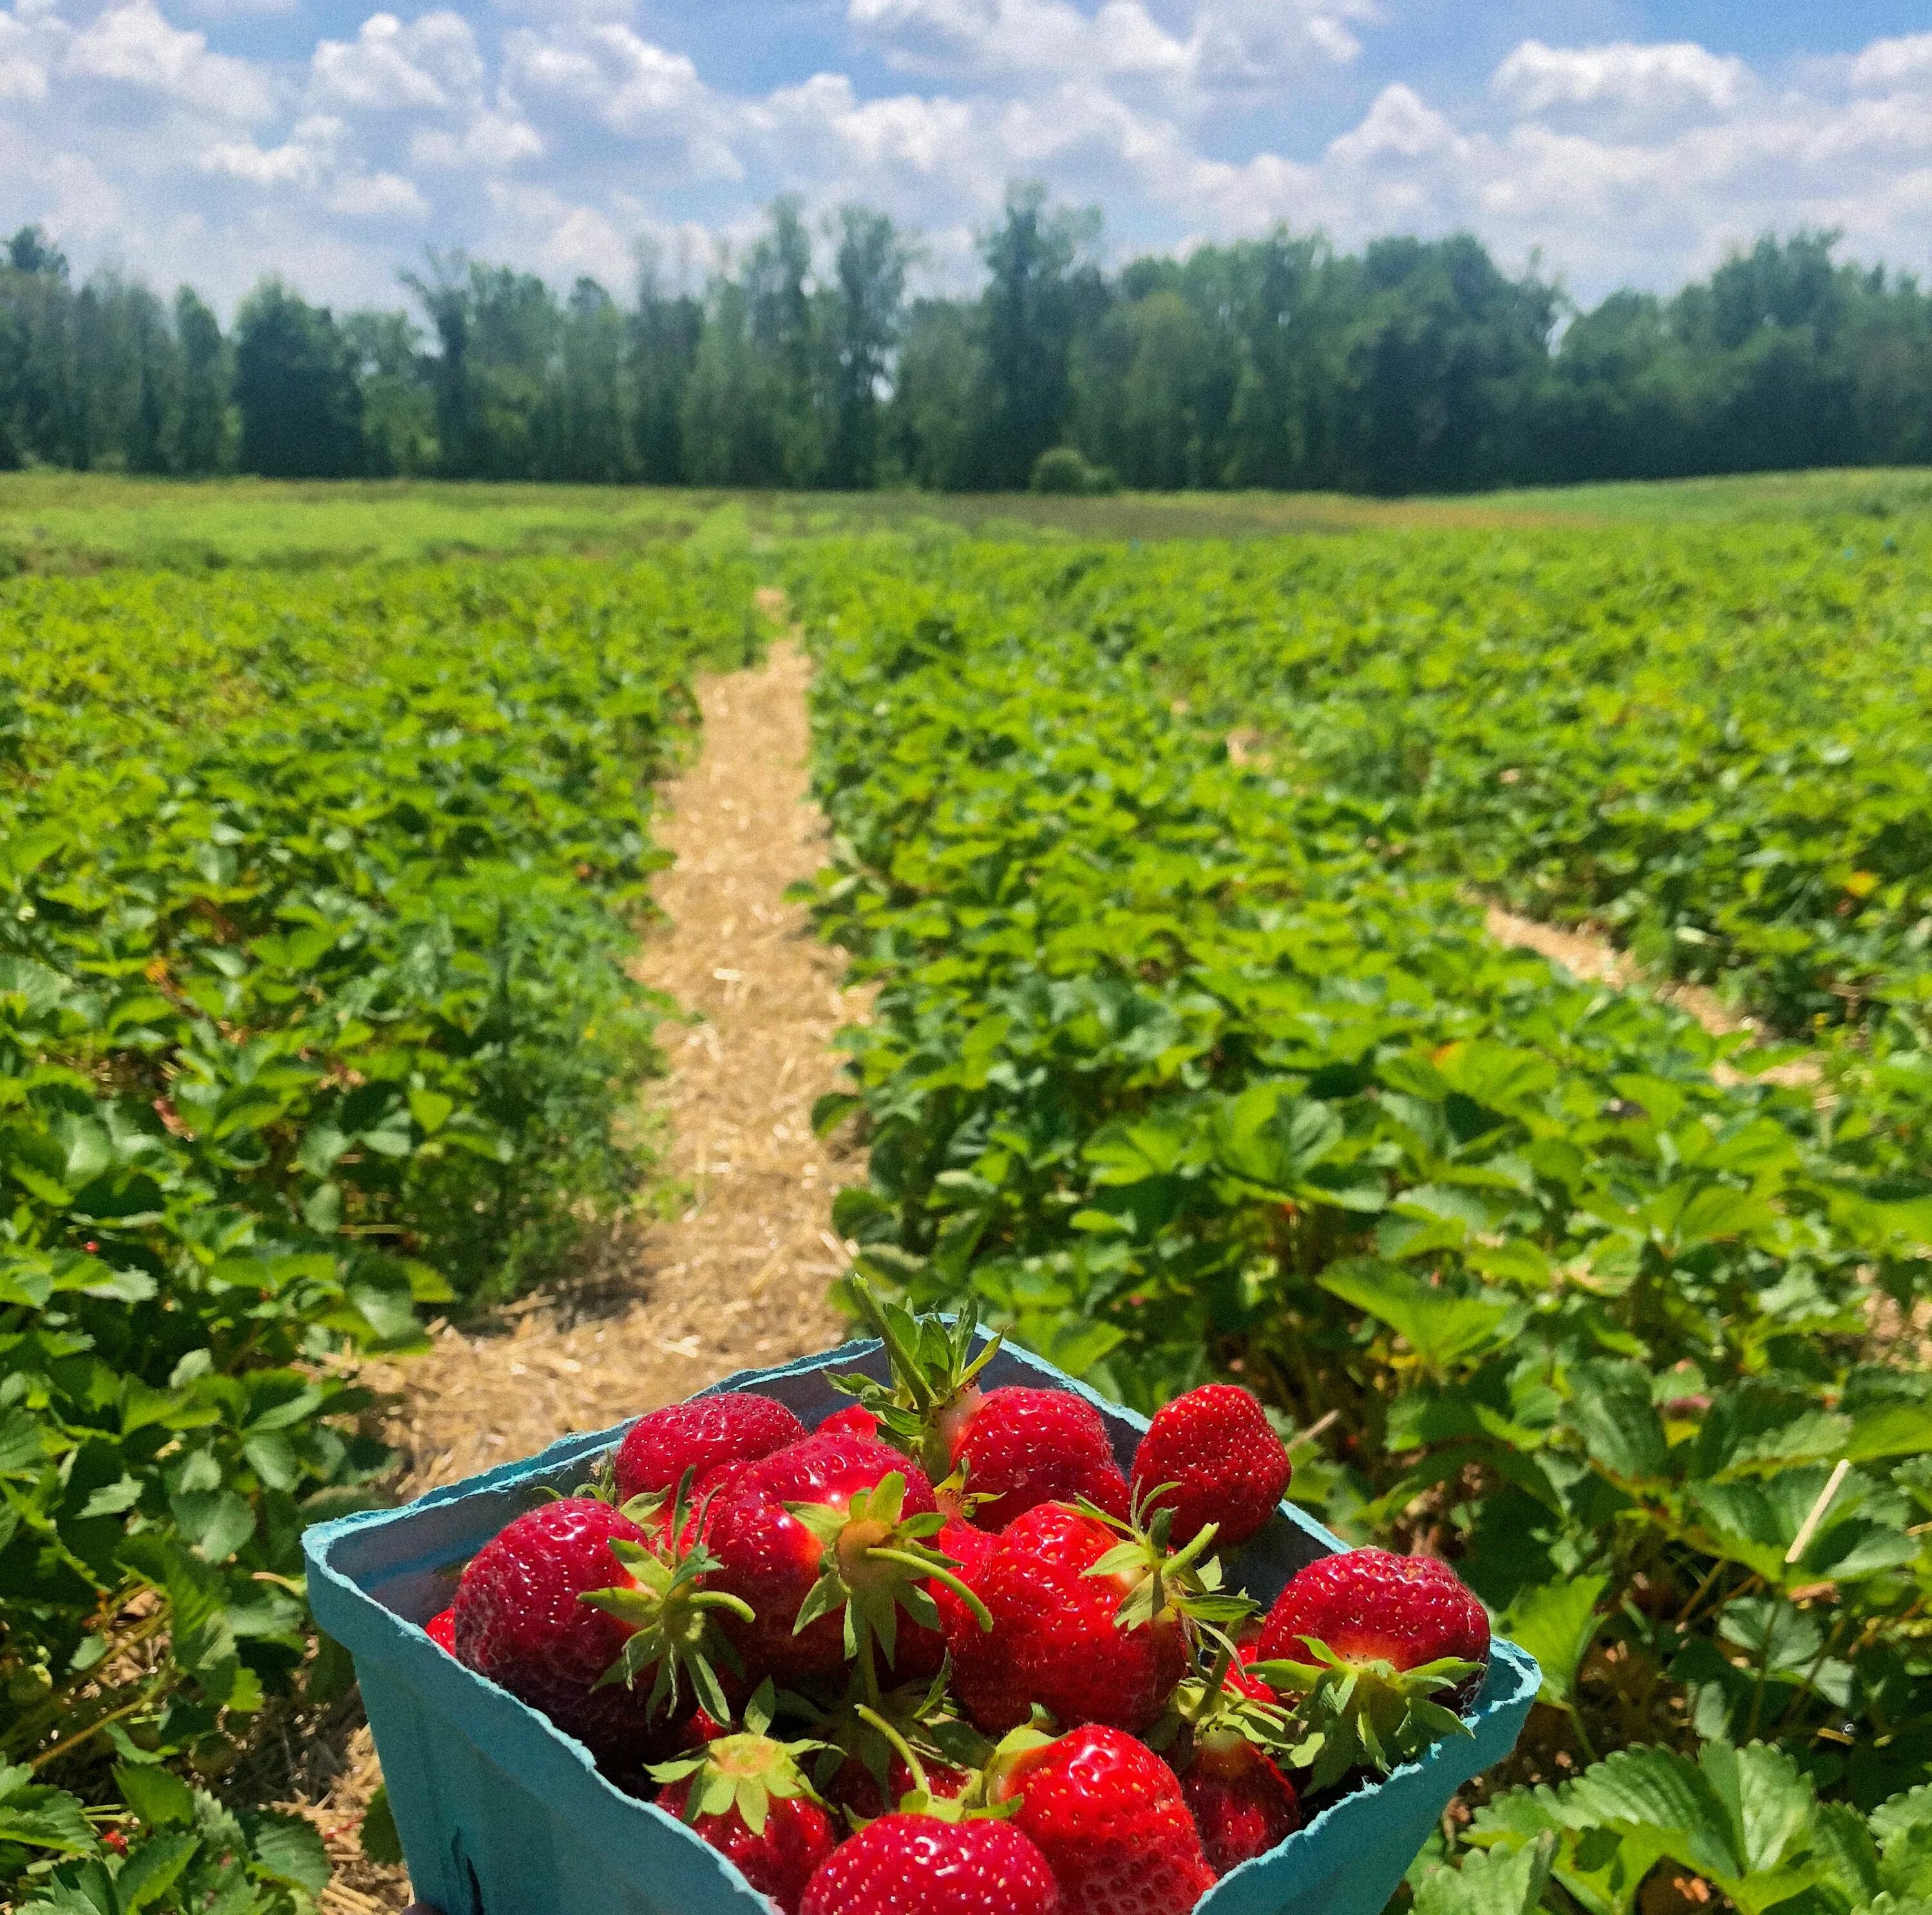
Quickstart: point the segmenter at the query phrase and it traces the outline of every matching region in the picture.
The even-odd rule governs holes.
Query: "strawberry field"
[[[837,1207],[865,1269],[928,1304],[972,1295],[1020,1338],[1110,1393],[1148,1406],[1216,1371],[1242,1376],[1303,1433],[1294,1494],[1352,1536],[1448,1556],[1544,1667],[1544,1703],[1510,1772],[1442,1838],[1464,1867],[1421,1888],[1432,1907],[1629,1908],[1658,1866],[1740,1907],[1848,1910],[1926,1892],[1932,1685],[1923,1617],[1932,1562],[1932,1390],[1902,1323],[1922,1295],[1931,1217],[1918,1184],[1874,1172],[1855,1103],[1822,1113],[1811,1093],[1714,1076],[1721,1043],[1660,1006],[1566,982],[1541,960],[1499,950],[1390,794],[1300,755],[1301,712],[1276,764],[1236,767],[1222,743],[1230,719],[1283,722],[1275,583],[1303,572],[1307,606],[1333,588],[1334,551],[892,551],[818,552],[795,580],[818,648],[818,785],[837,836],[814,909],[880,992],[873,1021],[848,1034],[856,1088],[821,1115],[864,1125],[872,1174]],[[1363,725],[1401,719],[1358,686]],[[1498,728],[1520,756],[1540,740]]]
[[[344,1691],[352,1671],[308,1619],[299,1537],[314,1520],[401,1493],[356,1367],[417,1349],[431,1311],[482,1321],[649,1177],[635,1100],[670,1006],[627,974],[658,869],[650,790],[695,731],[694,674],[754,662],[753,587],[782,582],[813,657],[814,787],[832,830],[824,871],[798,895],[877,1000],[842,1039],[850,1081],[817,1115],[866,1154],[830,1219],[874,1289],[922,1309],[974,1307],[1012,1340],[1143,1412],[1228,1378],[1258,1393],[1294,1463],[1290,1495],[1352,1541],[1446,1560],[1544,1669],[1541,1699],[1511,1762],[1466,1792],[1410,1877],[1420,1915],[1905,1914],[1932,1898],[1932,1396],[1923,1343],[1932,1226],[1932,893],[1926,578],[1908,532],[1846,515],[1677,527],[1366,527],[1239,543],[965,536],[948,528],[748,542],[736,506],[725,531],[644,558],[525,558],[11,578],[0,611],[0,1893],[37,1915],[306,1915],[328,1868],[312,1823],[263,1809],[237,1781],[253,1749]],[[1604,928],[1654,971],[1712,985],[1779,1044],[1754,1053],[1648,996],[1581,983],[1485,933],[1482,900]],[[891,1508],[923,1568],[937,1511]],[[770,1704],[709,1694],[755,1740]],[[1765,1076],[1804,1043],[1815,1082]]]
[[[417,1305],[501,1289],[635,1181],[629,1088],[651,1064],[658,1006],[623,971],[654,866],[646,785],[691,722],[690,673],[747,657],[750,580],[729,565],[670,561],[613,569],[573,560],[304,575],[22,581],[8,591],[0,704],[0,1882],[63,1856],[88,1857],[49,1907],[70,1910],[304,1908],[328,1872],[308,1823],[232,1811],[210,1790],[263,1721],[340,1689],[346,1658],[314,1649],[303,1601],[298,1535],[305,1523],[369,1496],[389,1459],[358,1427],[350,1356],[418,1340]]]

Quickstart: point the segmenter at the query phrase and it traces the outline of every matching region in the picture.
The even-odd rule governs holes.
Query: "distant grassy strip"
[[[1860,471],[1538,490],[1443,500],[1368,500],[1333,494],[1147,494],[1099,499],[1000,494],[714,493],[674,489],[397,482],[284,482],[244,479],[195,482],[45,472],[0,474],[0,570],[84,571],[108,566],[194,569],[226,565],[286,567],[550,553],[635,554],[688,536],[723,509],[752,537],[788,538],[880,530],[964,530],[986,536],[1066,536],[1090,539],[1241,539],[1371,527],[1523,530],[1692,519],[1726,523],[1832,515],[1923,515],[1932,499],[1932,476],[1915,472]]]

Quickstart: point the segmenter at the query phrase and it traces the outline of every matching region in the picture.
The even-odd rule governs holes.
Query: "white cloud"
[[[418,221],[428,218],[431,209],[428,202],[413,182],[391,172],[352,175],[337,181],[326,201],[331,212],[352,218],[394,221]]]
[[[263,118],[274,109],[274,92],[265,76],[246,61],[210,52],[204,32],[176,29],[167,22],[152,0],[128,0],[128,4],[110,7],[71,41],[62,65],[65,72],[94,80],[119,83],[161,95],[176,104],[221,118],[251,121]]]
[[[202,171],[230,179],[268,191],[290,187],[313,191],[337,170],[348,128],[346,121],[332,116],[311,114],[297,122],[285,142],[268,149],[246,140],[218,141],[206,149],[199,159]]]
[[[608,130],[641,146],[667,150],[676,156],[681,178],[736,181],[745,177],[745,168],[730,145],[730,129],[744,115],[747,104],[715,92],[702,80],[691,58],[645,40],[625,24],[612,23],[582,29],[568,26],[548,36],[528,29],[512,34],[506,44],[506,81],[518,92],[588,110]]]
[[[1742,59],[1714,56],[1694,42],[1636,44],[1625,42],[1579,48],[1554,48],[1532,39],[1520,44],[1497,68],[1490,82],[1492,92],[1520,113],[1536,116],[1557,108],[1609,107],[1655,113],[1700,110],[1723,113],[1737,106],[1752,86],[1751,74]]]
[[[1901,88],[1932,88],[1932,32],[1906,37],[1882,39],[1874,42],[1848,64],[1847,77],[1852,86],[1862,91],[1890,90]]]
[[[45,98],[48,91],[48,65],[50,55],[44,34],[37,33],[14,15],[0,11],[0,104],[38,101]]]
[[[1411,162],[1456,158],[1463,145],[1449,119],[1430,107],[1408,86],[1398,83],[1384,88],[1358,126],[1330,142],[1325,158],[1341,167],[1366,166],[1391,161]]]
[[[428,14],[406,28],[393,14],[380,13],[366,20],[355,42],[322,41],[316,49],[312,62],[312,89],[316,98],[349,109],[376,112],[443,108],[477,92],[484,80],[484,66],[472,29],[460,15],[447,11]]]
[[[290,193],[308,197],[330,214],[354,221],[417,222],[430,216],[430,203],[413,182],[394,173],[364,170],[350,151],[350,128],[344,119],[330,115],[310,114],[296,124],[287,141],[268,149],[246,141],[217,142],[200,156],[203,173],[241,183],[265,194]]]
[[[1073,70],[1114,75],[1182,72],[1188,60],[1186,45],[1159,26],[1137,0],[1106,0],[1096,14],[1088,16],[1066,0],[850,0],[848,14],[854,24],[884,41],[893,63],[914,70],[1058,75]]]
[[[928,282],[972,284],[975,235],[994,219],[1008,180],[1037,174],[1062,201],[1102,206],[1118,252],[1319,225],[1347,246],[1386,233],[1474,231],[1512,268],[1537,250],[1586,299],[1624,281],[1668,286],[1768,228],[1841,225],[1851,254],[1922,271],[1932,266],[1932,32],[1892,38],[1832,59],[1757,67],[1688,42],[1564,46],[1526,38],[1471,100],[1406,72],[1370,0],[820,0],[811,17],[830,29],[778,85],[733,86],[670,8],[629,19],[627,0],[456,0],[414,17],[398,1],[274,64],[239,57],[265,43],[261,28],[223,20],[284,0],[0,0],[0,224],[42,218],[82,267],[107,257],[161,282],[189,277],[226,301],[272,268],[322,299],[394,299],[395,266],[424,238],[566,280],[584,271],[623,286],[637,243],[700,263],[718,239],[742,241],[776,192],[798,191],[814,218],[847,199],[868,201],[924,232]],[[211,23],[203,32],[174,23],[191,7]]]
[[[460,132],[440,128],[422,130],[412,136],[409,150],[411,162],[422,169],[438,170],[474,170],[490,173],[501,172],[521,162],[542,158],[546,151],[545,142],[536,129],[520,118],[487,109],[479,112]]]
[[[1349,25],[1375,17],[1374,0],[1196,0],[1186,28],[1178,33],[1162,26],[1140,0],[1104,0],[1090,15],[1068,0],[847,0],[850,22],[884,50],[888,62],[908,72],[980,79],[997,76],[1022,89],[1051,89],[1068,82],[1104,80],[1164,95],[1178,109],[1197,113],[1214,98],[1289,84],[1358,57],[1361,48]]]

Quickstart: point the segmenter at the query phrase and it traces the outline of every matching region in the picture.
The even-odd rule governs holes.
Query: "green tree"
[[[938,491],[969,488],[978,482],[978,461],[983,440],[977,413],[990,380],[977,308],[958,301],[928,298],[914,301],[906,315],[896,367],[893,390],[886,409],[880,475],[887,482],[906,482]]]
[[[433,393],[424,372],[423,335],[416,321],[405,311],[362,309],[346,315],[340,326],[362,393],[367,470],[373,476],[407,476],[435,471],[438,467]]]
[[[640,476],[648,482],[673,485],[686,476],[683,423],[685,398],[705,320],[703,302],[668,284],[655,249],[640,251],[636,308],[630,317],[627,356],[632,398],[632,438]]]
[[[878,482],[881,407],[899,337],[906,278],[914,256],[913,247],[886,215],[862,206],[842,206],[836,219],[837,244],[831,285],[827,290],[826,342],[832,371],[832,420],[826,470],[826,482],[836,488],[862,490]]]
[[[759,349],[752,334],[750,296],[740,281],[722,270],[712,279],[682,403],[681,424],[684,475],[689,482],[704,485],[770,487],[785,483],[788,446],[782,421],[785,398],[773,360]]]
[[[176,293],[172,323],[180,359],[180,400],[172,463],[176,471],[188,475],[209,475],[224,468],[230,443],[229,392],[231,374],[218,318],[193,290],[184,286]]]
[[[1524,403],[1536,397],[1547,370],[1549,340],[1558,311],[1555,289],[1534,279],[1508,280],[1474,237],[1462,234],[1438,242],[1396,239],[1372,244],[1360,263],[1359,311],[1346,378],[1354,455],[1346,475],[1354,487],[1377,494],[1454,490],[1498,482],[1508,473]]]
[[[439,470],[448,476],[466,476],[480,469],[484,459],[485,437],[480,391],[471,360],[472,314],[465,255],[430,250],[426,253],[427,275],[405,272],[402,283],[417,296],[429,319],[440,348],[427,369],[433,403]]]
[[[766,230],[754,244],[746,258],[742,282],[749,349],[760,363],[759,383],[774,412],[771,423],[778,452],[774,478],[770,482],[802,487],[819,482],[826,464],[826,437],[819,392],[820,340],[817,311],[810,284],[813,264],[812,242],[796,196],[784,196],[768,209]]]
[[[980,251],[989,278],[980,302],[988,386],[977,473],[981,482],[1000,489],[1024,488],[1040,452],[1059,442],[1070,412],[1073,349],[1084,303],[1094,308],[1099,283],[1087,260],[1098,238],[1098,215],[1048,209],[1044,185],[1034,182],[1009,188],[1001,223],[982,237]]]
[[[584,276],[578,278],[562,310],[556,361],[553,370],[546,410],[544,443],[539,461],[542,476],[586,482],[617,482],[633,476],[635,463],[631,443],[624,317],[607,291],[595,281]]]
[[[363,471],[362,395],[352,355],[328,308],[312,307],[272,276],[262,282],[244,302],[238,314],[235,332],[235,395],[241,421],[240,465],[246,471],[274,477],[340,477]]]

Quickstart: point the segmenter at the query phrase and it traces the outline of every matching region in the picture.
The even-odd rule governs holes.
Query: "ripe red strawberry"
[[[905,1805],[907,1797],[917,1791],[934,1799],[955,1799],[963,1793],[992,1752],[991,1745],[962,1715],[944,1685],[937,1682],[905,1684],[868,1700],[854,1684],[841,1705],[818,1716],[812,1731],[841,1758],[835,1765],[829,1756],[815,1770],[826,1798],[866,1820]]]
[[[615,1499],[621,1505],[641,1493],[663,1495],[675,1490],[688,1470],[701,1479],[722,1463],[760,1458],[804,1439],[806,1433],[799,1418],[788,1407],[772,1398],[748,1391],[698,1397],[649,1412],[634,1423],[618,1447],[614,1459]]]
[[[951,1663],[952,1688],[976,1721],[998,1732],[1026,1719],[1030,1702],[1000,1632],[982,1628],[978,1616],[951,1589],[940,1585],[934,1591]],[[986,1574],[998,1549],[1000,1538],[958,1518],[950,1519],[936,1540],[940,1551],[958,1564],[958,1578],[983,1601]]]
[[[862,1406],[854,1404],[830,1414],[818,1425],[814,1434],[843,1434],[877,1437],[880,1433],[878,1418]]]
[[[892,1814],[871,1823],[837,1849],[812,1877],[798,1915],[1064,1915],[1053,1872],[1036,1847],[1008,1822],[988,1820],[948,1822],[922,1815]]]
[[[1264,1620],[1259,1646],[1261,1659],[1300,1659],[1304,1637],[1316,1638],[1344,1659],[1360,1662],[1382,1660],[1404,1671],[1445,1657],[1484,1664],[1491,1646],[1490,1621],[1480,1601],[1447,1565],[1435,1557],[1401,1556],[1370,1547],[1319,1557],[1296,1573],[1276,1598]]]
[[[866,1821],[892,1811],[920,1785],[904,1759],[895,1754],[890,1758],[883,1783],[856,1755],[846,1757],[823,1787],[827,1801]],[[974,1780],[972,1772],[944,1763],[924,1763],[925,1788],[934,1799],[956,1800]]]
[[[767,1686],[747,1706],[746,1732],[708,1740],[694,1754],[651,1768],[652,1778],[665,1784],[657,1805],[688,1823],[700,1837],[729,1858],[754,1889],[770,1898],[786,1915],[796,1915],[807,1883],[838,1843],[839,1830],[798,1766],[797,1754],[812,1744],[788,1744],[769,1736],[772,1695]]]
[[[657,1802],[667,1813],[688,1822],[699,1836],[731,1860],[754,1889],[770,1898],[786,1915],[796,1915],[804,1890],[817,1869],[837,1845],[837,1832],[830,1814],[814,1802],[775,1799],[754,1826],[736,1806],[722,1814],[691,1814],[692,1784],[680,1781],[664,1789]]]
[[[1192,1764],[1180,1780],[1184,1797],[1200,1835],[1204,1856],[1217,1875],[1276,1846],[1301,1825],[1298,1796],[1292,1784],[1272,1758],[1236,1734],[1198,1745]]]
[[[716,1715],[728,1714],[711,1662],[716,1649],[715,1611],[733,1602],[702,1587],[707,1559],[700,1550],[656,1553],[642,1529],[598,1499],[572,1496],[542,1505],[513,1520],[465,1568],[454,1604],[454,1650],[460,1659],[542,1712],[602,1759],[620,1766],[646,1757],[669,1730],[682,1678]],[[632,1691],[645,1674],[652,1678],[647,1697]]]
[[[1170,1754],[1180,1774],[1182,1790],[1210,1865],[1221,1874],[1274,1847],[1300,1824],[1298,1793],[1276,1760],[1292,1737],[1288,1718],[1270,1688],[1234,1660],[1229,1661],[1217,1688],[1210,1688],[1213,1674],[1184,1683],[1177,1702],[1186,1730]]]
[[[1286,1490],[1293,1471],[1289,1457],[1253,1394],[1233,1385],[1210,1384],[1178,1397],[1156,1413],[1136,1451],[1131,1478],[1135,1502],[1144,1511],[1157,1505],[1173,1511],[1169,1538],[1176,1547],[1190,1541],[1206,1523],[1217,1526],[1213,1546],[1219,1551],[1238,1547],[1264,1527]]]
[[[884,1343],[894,1379],[890,1386],[861,1376],[839,1379],[878,1419],[882,1434],[920,1463],[935,1484],[964,1470],[969,1521],[996,1530],[1042,1502],[1087,1499],[1112,1516],[1126,1517],[1130,1499],[1098,1410],[1072,1391],[1012,1386],[982,1391],[975,1379],[1000,1347],[996,1337],[978,1348],[977,1319],[970,1305],[952,1324],[880,1304],[861,1280],[854,1280],[854,1293]]]
[[[1298,1694],[1297,1718],[1307,1739],[1294,1753],[1297,1764],[1310,1769],[1310,1788],[1327,1787],[1359,1766],[1387,1771],[1416,1756],[1444,1735],[1471,1733],[1457,1711],[1478,1693],[1490,1645],[1490,1622],[1480,1603],[1444,1563],[1366,1547],[1316,1559],[1291,1577],[1265,1617],[1253,1673],[1279,1691]]]
[[[982,1394],[969,1388],[940,1418],[936,1431],[948,1462],[947,1474],[963,1468],[968,1497],[988,1499],[969,1505],[969,1520],[980,1527],[998,1530],[1040,1504],[1084,1498],[1110,1515],[1125,1517],[1130,1502],[1126,1481],[1114,1457],[1104,1423],[1091,1403],[1069,1391],[1010,1385]]]
[[[993,1625],[978,1652],[956,1662],[955,1683],[961,1699],[980,1727],[997,1733],[1024,1721],[1030,1703],[1042,1703],[1064,1724],[1101,1721],[1139,1733],[1154,1722],[1184,1673],[1190,1651],[1181,1615],[1168,1597],[1180,1589],[1149,1591],[1150,1565],[1143,1552],[1095,1517],[1063,1504],[1048,1503],[1024,1513],[1004,1531],[976,1584]],[[1156,1592],[1162,1599],[1132,1627],[1120,1627],[1124,1609]]]
[[[456,1654],[454,1637],[455,1613],[453,1604],[430,1619],[423,1626],[430,1639],[452,1655]]]
[[[1063,1915],[1185,1915],[1216,1880],[1176,1778],[1166,1763],[1142,1742],[1114,1727],[1093,1724],[1010,1756],[996,1759],[991,1791],[995,1801],[1020,1800],[1013,1825],[1039,1847],[1059,1885]]]
[[[860,1436],[815,1436],[751,1466],[711,1508],[705,1543],[718,1560],[712,1583],[747,1603],[756,1619],[727,1625],[740,1652],[757,1671],[791,1679],[836,1671],[849,1658],[859,1661],[862,1686],[876,1694],[873,1642],[899,1677],[933,1675],[944,1657],[939,1613],[928,1586],[934,1574],[949,1574],[929,1541],[944,1525],[927,1478],[890,1446]]]

